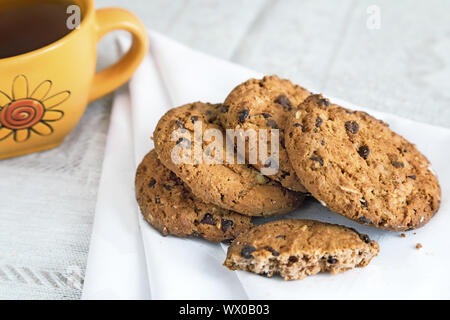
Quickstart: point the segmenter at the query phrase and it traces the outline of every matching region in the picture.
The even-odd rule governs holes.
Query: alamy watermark
[[[279,129],[270,129],[270,135],[267,129],[261,129],[257,130],[251,129],[226,129],[225,135],[221,130],[214,128],[209,128],[203,131],[203,125],[202,121],[195,121],[193,133],[185,128],[180,128],[172,132],[170,139],[176,143],[171,152],[171,158],[174,164],[178,165],[183,163],[192,165],[205,164],[249,164],[254,165],[258,163],[263,164],[260,170],[262,175],[273,175],[277,173],[279,168]]]
[[[66,13],[69,15],[66,21],[66,25],[69,30],[79,29],[81,22],[81,8],[77,5],[69,5],[66,10]]]
[[[366,12],[368,16],[366,22],[366,27],[370,30],[379,30],[381,27],[381,10],[379,6],[375,5],[370,5],[366,10]]]

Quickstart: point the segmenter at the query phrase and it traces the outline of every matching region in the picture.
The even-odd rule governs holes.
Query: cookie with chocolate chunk
[[[270,178],[280,182],[282,186],[295,191],[306,192],[306,190],[296,175],[289,161],[284,142],[284,126],[292,110],[296,110],[299,104],[310,95],[309,91],[297,85],[286,79],[281,79],[275,76],[266,76],[262,79],[251,79],[239,85],[230,93],[226,99],[219,115],[219,120],[224,128],[243,129],[244,131],[250,129],[256,130],[263,129],[269,130],[274,129],[279,129],[279,135],[278,161],[271,157],[272,153],[270,149],[270,133],[268,136],[268,147],[269,159],[264,159],[258,158],[257,163],[253,164],[255,168],[260,169],[266,167],[276,168],[276,173],[269,176]],[[248,160],[251,150],[258,154],[257,148],[250,149],[247,147],[246,154]]]
[[[392,131],[387,124],[363,112],[349,110],[331,103],[320,95],[313,95],[303,102],[300,109],[293,112],[286,126],[286,147],[293,166],[304,185],[313,196],[332,210],[360,223],[394,231],[402,231],[421,227],[438,211],[441,199],[441,190],[437,178],[431,169],[429,161],[418,150],[414,145],[398,134]]]
[[[367,236],[347,227],[310,220],[291,219],[273,222],[253,227],[247,232],[241,233],[230,245],[224,265],[232,270],[243,270],[248,271],[269,277],[279,274],[286,280],[302,279],[307,276],[327,271],[333,274],[343,272],[356,267],[363,267],[369,264],[372,258],[378,254],[379,250],[378,244]]]
[[[173,235],[183,237],[197,236],[210,241],[223,241],[233,239],[240,233],[249,229],[251,225],[250,217],[244,216],[229,210],[223,209],[215,205],[206,203],[195,197],[186,185],[172,172],[163,166],[157,157],[156,151],[152,150],[143,159],[137,170],[135,182],[136,197],[144,218],[156,229],[164,235]]]
[[[212,203],[226,209],[250,216],[261,216],[286,213],[298,208],[302,202],[305,195],[285,189],[278,183],[263,176],[255,169],[245,164],[238,164],[237,159],[233,160],[235,150],[226,150],[225,134],[217,122],[217,115],[223,106],[205,103],[197,102],[169,110],[160,120],[153,135],[156,151],[161,162],[178,176],[191,190],[194,195],[208,203]],[[197,138],[194,134],[194,128],[197,124]],[[211,135],[208,139],[207,135]]]

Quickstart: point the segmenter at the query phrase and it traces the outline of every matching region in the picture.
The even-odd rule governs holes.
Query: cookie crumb
[[[402,232],[400,236],[403,238],[407,237],[405,236],[407,235],[403,233]]]
[[[256,177],[257,183],[261,185],[267,183],[268,181],[263,175],[259,174]]]
[[[416,249],[421,249],[422,248],[422,244],[420,243],[419,242],[416,246]]]

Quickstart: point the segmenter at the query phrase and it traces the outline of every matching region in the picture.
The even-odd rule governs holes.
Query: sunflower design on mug
[[[51,123],[61,120],[64,116],[64,112],[58,108],[66,101],[70,98],[71,92],[66,90],[56,93],[52,93],[53,84],[51,80],[46,80],[42,82],[31,92],[28,81],[25,75],[19,75],[13,81],[11,95],[10,95],[0,89],[0,141],[11,138],[18,142],[22,142],[26,141],[34,134],[41,136],[47,136],[52,134],[54,130]]]

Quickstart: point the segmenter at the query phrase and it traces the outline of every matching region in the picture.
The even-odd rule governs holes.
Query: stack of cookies
[[[143,215],[150,224],[164,235],[173,235],[181,237],[199,237],[209,241],[231,243],[224,265],[233,270],[240,269],[271,277],[277,273],[285,279],[298,279],[324,271],[335,273],[367,265],[379,250],[378,244],[351,228],[314,221],[297,219],[281,220],[256,226],[252,224],[251,217],[281,215],[300,208],[305,197],[312,196],[329,209],[361,224],[396,231],[409,230],[423,226],[439,209],[441,193],[439,184],[427,160],[413,144],[389,129],[387,124],[363,112],[349,110],[332,103],[321,95],[315,95],[303,88],[277,76],[267,76],[262,79],[251,79],[237,86],[221,104],[195,102],[172,109],[160,119],[153,136],[155,148],[147,154],[137,169],[136,180],[136,196]],[[252,161],[252,148],[229,148],[225,141],[233,133],[232,139],[251,132],[277,132],[277,148],[273,148],[271,134],[267,142],[270,146],[267,158],[258,152],[256,161]],[[264,174],[266,168],[277,168],[270,174]],[[260,139],[257,148],[262,148]]]

